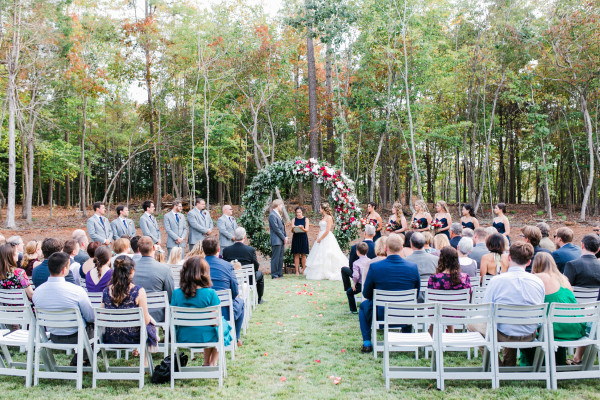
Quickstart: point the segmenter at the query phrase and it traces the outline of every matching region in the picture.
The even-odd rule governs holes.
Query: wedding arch
[[[334,213],[334,221],[335,225],[334,234],[342,248],[346,248],[351,241],[357,237],[361,211],[358,205],[358,200],[354,193],[354,182],[346,176],[328,164],[311,158],[307,160],[301,159],[276,162],[258,172],[245,192],[242,202],[244,209],[239,221],[240,225],[246,229],[250,243],[264,255],[271,255],[270,237],[266,227],[264,211],[272,192],[278,187],[290,186],[297,183],[315,180],[329,191],[329,203]]]

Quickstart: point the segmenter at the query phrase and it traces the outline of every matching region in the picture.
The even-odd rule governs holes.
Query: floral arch
[[[334,221],[335,225],[334,234],[342,248],[347,248],[350,242],[357,237],[361,210],[358,206],[358,200],[354,193],[354,182],[343,174],[328,164],[311,158],[307,160],[302,159],[276,162],[261,170],[254,178],[244,194],[242,203],[244,210],[240,218],[240,225],[244,227],[252,245],[265,255],[271,255],[270,236],[266,229],[264,217],[264,210],[275,187],[290,186],[296,183],[311,181],[316,179],[319,184],[323,184],[330,193],[329,202],[334,212]]]

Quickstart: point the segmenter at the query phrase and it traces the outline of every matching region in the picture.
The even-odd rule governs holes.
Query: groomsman
[[[284,247],[288,240],[283,220],[281,215],[284,205],[282,201],[277,199],[272,202],[271,211],[269,216],[270,238],[272,248],[271,265],[271,279],[283,278],[283,269]]]
[[[234,233],[238,226],[234,218],[232,217],[233,211],[232,207],[229,205],[225,205],[222,210],[223,214],[217,221],[217,227],[219,231],[219,242],[221,251],[226,247],[232,245],[234,242]]]
[[[185,252],[185,240],[188,230],[185,217],[182,213],[182,202],[179,200],[174,200],[172,210],[164,216],[164,225],[167,235],[167,244],[168,256],[170,253],[172,248],[179,247],[182,249],[182,256]]]
[[[97,241],[107,245],[111,242],[112,238],[112,232],[110,224],[107,218],[103,216],[106,211],[105,205],[100,202],[94,202],[93,205],[94,215],[87,220],[87,230],[90,237],[93,241]]]
[[[117,218],[111,222],[111,226],[113,238],[115,241],[121,237],[127,234],[132,239],[136,234],[136,229],[133,220],[128,218],[129,214],[128,206],[120,205],[116,207]]]
[[[189,231],[188,242],[190,252],[198,242],[203,241],[205,237],[211,234],[214,227],[212,219],[206,209],[206,203],[204,199],[198,198],[195,202],[195,207],[192,208],[188,214]]]
[[[148,236],[152,239],[154,244],[160,244],[161,238],[161,233],[156,218],[152,215],[155,210],[155,206],[153,202],[149,200],[143,202],[142,207],[144,212],[140,218],[140,227],[144,236]]]

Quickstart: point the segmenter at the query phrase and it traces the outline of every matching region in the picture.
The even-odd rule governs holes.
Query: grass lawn
[[[99,381],[97,389],[91,390],[91,375],[85,374],[83,391],[76,391],[74,381],[58,381],[42,380],[39,386],[29,389],[24,388],[24,378],[0,377],[0,397],[15,399],[45,399],[108,398],[131,399],[141,397],[171,399],[191,398],[240,399],[272,398],[341,399],[436,398],[442,399],[517,398],[537,399],[542,398],[600,398],[600,381],[582,380],[570,382],[559,382],[559,391],[546,391],[544,382],[503,382],[500,390],[491,391],[490,381],[474,381],[448,382],[444,392],[436,391],[434,381],[392,380],[391,391],[386,391],[382,374],[382,358],[374,359],[372,354],[360,354],[361,341],[357,315],[346,314],[347,306],[341,282],[316,282],[287,276],[279,280],[266,280],[265,303],[257,308],[253,315],[248,333],[233,362],[228,356],[228,376],[225,380],[224,387],[220,389],[216,380],[178,381],[175,390],[170,390],[169,385],[158,386],[150,383],[148,377],[144,389],[139,390],[135,381]],[[394,362],[414,363],[414,354],[405,353],[396,356]],[[452,359],[458,363],[467,363],[465,353],[457,353]],[[331,377],[338,377],[342,380],[336,385]],[[156,353],[154,363],[160,361],[161,355]]]

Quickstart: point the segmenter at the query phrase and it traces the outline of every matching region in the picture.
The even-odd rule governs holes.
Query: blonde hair
[[[445,247],[450,246],[450,243],[447,236],[444,234],[438,234],[434,236],[433,240],[434,248],[438,250],[440,250]]]
[[[324,211],[326,215],[332,216],[332,211],[330,206],[329,203],[325,202],[323,203],[321,203],[321,207],[323,211]]]
[[[443,200],[441,200],[436,203],[437,204],[439,204],[443,209],[446,213],[449,213],[448,207],[446,202]]]
[[[402,203],[398,202],[396,202],[392,205],[392,209],[394,209],[396,210],[396,214],[401,213],[402,213]]]
[[[547,273],[550,275],[561,275],[558,269],[555,261],[551,254],[543,252],[538,252],[534,258],[532,264],[532,273],[536,274],[539,273]]]
[[[28,242],[24,249],[23,256],[23,258],[21,264],[23,268],[27,267],[30,261],[35,259],[36,255],[36,254],[41,248],[41,242],[35,241],[37,240],[33,240]]]
[[[194,246],[191,251],[187,254],[185,258],[188,259],[194,256],[206,257],[202,247],[202,241],[198,241]]]
[[[165,263],[165,254],[164,250],[160,249],[162,250],[157,250],[154,255],[155,260],[161,263]]]
[[[433,246],[434,237],[433,236],[430,232],[422,232],[423,235],[425,239],[425,243],[430,246]]]
[[[375,243],[375,247],[374,249],[376,256],[381,256],[385,257],[387,255],[386,250],[387,240],[387,236],[383,236],[378,239]]]
[[[125,238],[119,238],[114,242],[113,247],[114,252],[118,254],[124,253],[126,250],[130,249],[131,245],[130,244],[130,240]]]
[[[415,207],[418,206],[421,210],[422,211],[427,212],[428,210],[426,202],[423,200],[417,200],[415,203]]]
[[[177,247],[172,248],[167,261],[167,264],[177,265],[182,259],[182,251],[181,247],[177,246]]]

